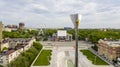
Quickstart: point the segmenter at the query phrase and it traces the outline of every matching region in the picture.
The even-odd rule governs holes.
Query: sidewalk
[[[108,65],[93,65],[97,67],[103,66],[101,67],[115,67],[113,65],[101,57],[96,53],[96,51],[91,48],[87,49],[89,50],[94,54],[103,60],[110,65],[106,66]]]
[[[41,67],[39,66],[33,66],[35,62],[41,53],[43,49],[43,47],[37,56],[32,63],[30,67]]]
[[[52,58],[50,61],[50,67],[56,67],[57,65],[56,61],[54,60],[58,59],[56,57],[56,51],[54,47],[52,50],[52,54],[51,58]]]
[[[34,66],[35,61],[36,61],[40,54],[41,54],[42,50],[49,50],[51,48],[45,49],[47,48],[43,47],[37,56],[32,63],[30,67],[50,67],[50,65],[46,66]],[[50,61],[50,63],[51,63],[51,62]]]

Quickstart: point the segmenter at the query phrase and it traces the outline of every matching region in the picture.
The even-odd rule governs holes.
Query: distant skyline
[[[36,27],[41,28],[41,27],[54,28],[73,27],[73,24],[70,18],[70,14],[78,13],[82,15],[82,19],[80,24],[80,28],[120,28],[120,0],[0,0],[0,21],[2,21],[2,23],[6,25],[9,24],[14,24],[18,25],[19,22],[24,22],[27,27],[31,27],[36,28]]]

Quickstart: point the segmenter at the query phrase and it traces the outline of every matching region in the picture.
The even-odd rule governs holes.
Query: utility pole
[[[81,15],[77,14],[72,14],[71,17],[71,19],[74,25],[75,29],[75,67],[78,67],[78,27],[81,20]]]

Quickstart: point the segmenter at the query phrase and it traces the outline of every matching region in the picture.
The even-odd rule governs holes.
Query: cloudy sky
[[[2,21],[4,25],[9,24],[18,24],[19,22],[23,22],[25,23],[27,27],[48,27],[52,28],[69,27],[73,27],[73,25],[70,18],[70,14],[78,13],[82,15],[82,19],[81,21],[80,28],[120,28],[120,0],[0,0],[0,21]]]

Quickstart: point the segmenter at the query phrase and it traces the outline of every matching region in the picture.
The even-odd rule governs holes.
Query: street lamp
[[[76,42],[75,49],[75,67],[78,67],[78,27],[80,23],[81,19],[81,15],[77,14],[74,14],[70,15],[70,16],[75,28],[75,38]]]

